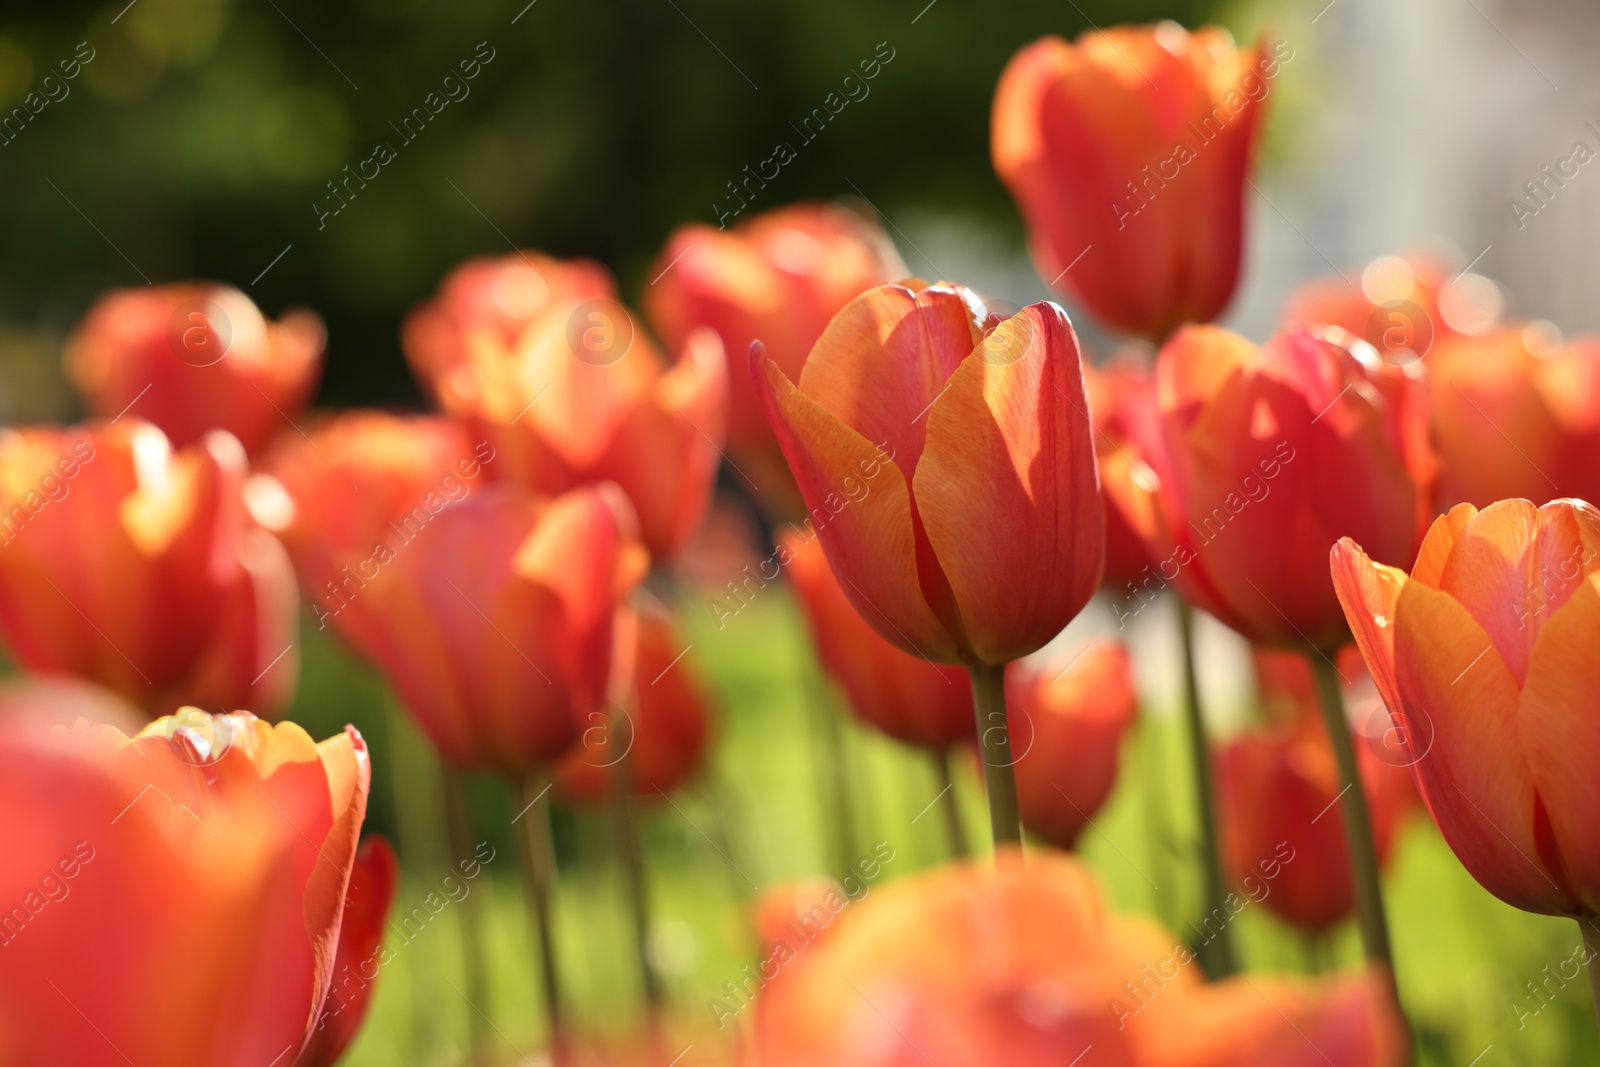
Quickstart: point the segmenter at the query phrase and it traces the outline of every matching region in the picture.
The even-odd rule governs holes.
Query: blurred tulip
[[[752,342],[760,340],[770,356],[791,379],[797,378],[809,352],[835,314],[867,288],[906,277],[906,268],[886,235],[873,223],[845,207],[803,202],[749,218],[728,230],[697,223],[678,228],[670,237],[649,274],[655,279],[645,291],[644,311],[670,350],[681,351],[697,328],[710,327],[720,335],[727,356],[729,388],[728,443],[734,459],[761,488],[754,498],[772,513],[787,519],[803,514],[804,507],[753,389],[747,355]]]
[[[121,1067],[131,1063],[184,1067],[298,1062],[330,991],[337,944],[369,940],[383,913],[345,903],[371,779],[366,747],[353,727],[317,745],[295,724],[269,725],[244,712],[214,716],[189,708],[155,722],[131,740],[111,727],[54,728],[47,734],[0,731],[0,898],[9,906],[0,935],[0,1021],[5,1063]]]
[[[584,259],[562,261],[535,251],[523,250],[497,258],[482,257],[465,261],[445,277],[434,299],[411,312],[402,329],[402,346],[416,378],[426,391],[472,361],[471,352],[481,344],[513,348],[526,328],[550,305],[576,300],[615,300],[615,288],[608,271],[600,264]]]
[[[152,714],[166,713],[187,702],[221,710],[248,705],[270,713],[280,709],[294,692],[298,669],[295,577],[282,545],[250,522],[241,497],[247,459],[236,438],[219,430],[175,454],[160,429],[133,418],[72,428],[0,429],[0,630],[15,661],[28,671],[78,674],[121,693]]]
[[[1514,907],[1592,921],[1600,907],[1600,842],[1593,814],[1600,803],[1600,721],[1593,711],[1600,696],[1600,582],[1600,512],[1584,501],[1558,500],[1537,508],[1525,500],[1504,500],[1481,510],[1461,503],[1430,527],[1411,574],[1375,561],[1349,537],[1331,551],[1332,573],[1352,630],[1402,739],[1423,801],[1459,860],[1485,888]]]
[[[612,775],[624,759],[630,793],[653,798],[675,790],[700,769],[710,740],[712,703],[685,660],[688,647],[668,609],[658,601],[648,600],[635,608],[637,622],[628,628],[637,641],[632,657],[632,697],[620,724],[600,711],[592,711],[580,745],[563,758],[556,770],[556,792],[565,799],[594,804],[605,802]],[[612,707],[612,717],[624,709]]]
[[[143,710],[120,695],[93,682],[68,674],[19,674],[0,679],[0,727],[21,725],[34,729],[43,729],[53,725],[71,726],[81,719],[90,725],[110,725],[125,733],[137,733],[150,719]]]
[[[1142,520],[1160,584],[1173,581],[1185,598],[1261,645],[1336,648],[1349,632],[1320,559],[1342,534],[1360,538],[1382,559],[1409,563],[1431,510],[1435,462],[1428,444],[1427,404],[1421,385],[1403,370],[1379,362],[1372,348],[1337,327],[1319,327],[1280,334],[1261,348],[1219,327],[1186,327],[1161,350],[1156,369],[1158,426],[1137,444],[1145,471],[1124,470],[1106,486],[1128,516]]]
[[[1497,500],[1518,497],[1540,503],[1564,497],[1600,500],[1600,336],[1577,337],[1566,343],[1548,322],[1510,325],[1477,337],[1461,336],[1440,340],[1428,358],[1428,379],[1435,415],[1435,435],[1443,462],[1445,499],[1485,507]]]
[[[1148,518],[1132,519],[1120,510],[1132,501],[1117,498],[1104,491],[1104,487],[1128,478],[1150,479],[1130,443],[1146,432],[1156,416],[1153,382],[1149,371],[1131,359],[1115,359],[1100,370],[1084,363],[1084,380],[1092,423],[1106,519],[1106,563],[1101,585],[1113,594],[1124,594],[1143,581],[1154,562],[1137,530],[1149,525]]]
[[[759,394],[803,495],[830,563],[852,603],[881,635],[908,652],[939,662],[996,666],[1041,648],[1079,612],[1098,584],[1103,560],[1104,527],[1076,338],[1064,313],[1052,303],[1037,303],[1000,322],[964,287],[918,282],[878,287],[859,297],[836,316],[809,355],[796,386],[759,348],[752,349],[752,371]]]
[[[337,1062],[363,1023],[384,960],[380,954],[384,928],[398,882],[399,872],[397,857],[384,837],[373,836],[360,843],[352,866],[337,950],[331,974],[331,988],[308,1046],[294,1067],[329,1067]]]
[[[677,362],[668,367],[631,314],[612,295],[610,281],[591,264],[556,265],[576,279],[557,273],[550,298],[509,341],[510,321],[492,314],[486,323],[466,322],[458,335],[463,349],[452,363],[431,354],[432,347],[413,348],[412,368],[448,413],[462,421],[472,441],[487,441],[500,457],[489,475],[553,496],[590,482],[614,481],[627,493],[638,513],[646,544],[657,559],[670,556],[694,533],[705,514],[720,457],[727,403],[727,372],[720,343],[711,331],[693,333],[680,348]],[[449,313],[435,307],[413,313],[425,322]]]
[[[1220,815],[1230,880],[1253,899],[1294,924],[1319,932],[1355,914],[1355,895],[1341,813],[1336,805],[1341,790],[1334,754],[1318,708],[1313,678],[1305,656],[1295,653],[1257,651],[1257,668],[1264,699],[1282,705],[1288,714],[1230,740],[1216,752]],[[1404,761],[1391,759],[1369,738],[1360,738],[1356,748],[1364,790],[1368,799],[1378,860],[1387,863],[1394,837],[1415,796]]]
[[[1094,641],[1085,646],[1065,669],[1019,661],[1007,668],[1006,689],[1010,708],[1017,788],[1023,826],[1034,835],[1062,848],[1072,848],[1079,834],[1109,797],[1117,777],[1121,741],[1136,715],[1138,701],[1125,648],[1113,642]],[[1017,721],[1017,712],[1023,712],[1023,723]]]
[[[406,548],[446,507],[486,488],[485,466],[494,460],[494,449],[485,441],[472,442],[460,425],[444,417],[395,415],[383,412],[356,410],[331,415],[312,426],[306,434],[282,437],[259,463],[259,473],[246,482],[245,498],[255,519],[278,536],[287,549],[318,621],[337,620],[347,594]]]
[[[507,487],[486,490],[440,510],[423,533],[385,559],[370,580],[359,576],[342,587],[339,620],[343,634],[385,674],[403,703],[446,760],[460,769],[500,772],[520,778],[558,757],[576,742],[605,697],[612,656],[613,620],[618,603],[644,574],[648,560],[638,540],[631,507],[614,485],[578,489],[546,502],[527,498]]]
[[[1062,1067],[1388,1067],[1402,1062],[1399,1040],[1376,975],[1315,982],[1261,977],[1206,983],[1187,947],[1150,920],[1109,913],[1087,868],[1065,854],[1032,854],[1025,865],[1009,854],[997,869],[971,864],[948,865],[883,887],[842,914],[825,937],[786,958],[754,1002],[756,1046],[761,1067],[869,1067],[923,1063]]]
[[[313,393],[321,373],[326,336],[322,320],[306,309],[290,310],[276,323],[267,320],[248,297],[230,286],[199,282],[114,291],[99,299],[66,343],[66,372],[93,414],[106,417],[134,414],[159,426],[179,449],[200,441],[211,428],[230,431],[253,456],[277,434],[291,428]]]
[[[1033,259],[1042,278],[1070,293],[1104,324],[1160,342],[1184,322],[1210,322],[1228,305],[1237,283],[1243,242],[1243,201],[1262,105],[1279,70],[1295,53],[1285,42],[1239,53],[1225,30],[1210,26],[1191,34],[1173,22],[1087,31],[1073,44],[1048,36],[1017,52],[1002,74],[991,111],[991,150],[995,169],[1017,202],[1027,227]]]
[[[826,670],[844,690],[851,710],[861,719],[899,741],[938,751],[973,738],[975,727],[971,687],[963,669],[919,659],[886,640],[863,619],[837,581],[820,544],[799,529],[791,529],[780,535],[778,560],[786,567],[806,614],[817,653]]]

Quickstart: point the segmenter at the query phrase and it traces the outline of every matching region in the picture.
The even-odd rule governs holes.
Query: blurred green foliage
[[[910,209],[972,216],[1021,247],[1020,222],[988,163],[988,114],[994,84],[1009,55],[1047,31],[1073,36],[1088,25],[1172,17],[1192,26],[1219,5],[1202,0],[1014,0],[977,4],[964,0],[794,0],[756,5],[735,0],[365,0],[327,5],[301,0],[72,0],[11,8],[0,19],[0,108],[10,112],[84,42],[94,58],[0,149],[0,174],[9,209],[0,216],[0,318],[25,334],[1,341],[11,398],[0,397],[0,415],[70,414],[69,401],[25,365],[57,354],[27,336],[60,337],[105,288],[204,276],[239,284],[270,314],[294,304],[312,305],[328,319],[331,341],[322,405],[404,402],[416,397],[398,354],[399,320],[461,258],[524,246],[601,259],[635,295],[668,231],[687,219],[713,221],[733,182],[787,139],[799,153],[751,204],[752,211],[807,197],[864,196],[894,219]],[[886,41],[894,60],[809,143],[792,130]],[[395,130],[483,41],[494,56],[409,144]],[[315,204],[383,141],[397,156],[320,230]]]

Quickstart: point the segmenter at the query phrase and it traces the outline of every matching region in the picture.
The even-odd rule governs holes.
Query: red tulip
[[[244,712],[212,717],[191,708],[155,722],[131,740],[111,727],[54,728],[49,734],[9,731],[0,736],[0,822],[6,846],[0,858],[0,897],[9,909],[0,925],[0,1023],[7,1063],[124,1067],[129,1063],[185,1067],[299,1062],[328,996],[337,944],[369,938],[383,915],[345,903],[371,779],[365,745],[353,728],[317,745],[295,724],[269,725]]]
[[[712,703],[696,678],[686,656],[689,646],[665,606],[653,600],[624,611],[633,616],[622,630],[636,641],[630,657],[632,698],[626,709],[611,707],[611,715],[593,711],[579,747],[567,755],[557,767],[556,791],[566,799],[589,803],[604,802],[611,779],[624,759],[631,794],[653,797],[675,790],[701,768],[709,742]]]
[[[611,484],[581,488],[544,503],[502,487],[483,491],[442,509],[421,534],[377,562],[373,578],[358,576],[341,587],[340,627],[346,637],[386,674],[395,691],[446,760],[461,768],[524,775],[556,758],[576,743],[606,696],[611,665],[614,616],[619,602],[643,575],[647,563],[627,500]]]
[[[1172,581],[1186,598],[1261,645],[1333,648],[1348,640],[1345,622],[1320,559],[1336,539],[1347,534],[1364,540],[1381,559],[1409,562],[1432,504],[1433,460],[1428,446],[1426,404],[1420,384],[1401,369],[1379,362],[1371,347],[1334,327],[1289,331],[1259,348],[1238,336],[1215,327],[1188,327],[1162,348],[1156,368],[1158,426],[1139,443],[1139,458],[1150,468],[1141,479],[1130,473],[1106,485],[1128,516],[1148,518],[1143,532],[1157,562],[1151,571],[1157,589]]]
[[[1064,313],[1052,303],[1032,305],[1003,322],[989,316],[973,294],[959,287],[913,281],[909,286],[880,286],[859,297],[835,317],[807,359],[797,386],[758,347],[751,350],[756,387],[804,498],[829,561],[851,601],[880,634],[906,651],[940,662],[997,665],[1041,648],[1084,606],[1098,584],[1103,560],[1104,527],[1076,338]]]
[[[326,332],[320,319],[309,310],[293,309],[276,323],[267,320],[248,297],[230,286],[199,282],[114,291],[98,300],[66,344],[66,371],[94,414],[105,417],[133,414],[159,426],[179,449],[198,442],[213,428],[230,431],[252,456],[292,423],[312,396],[321,372]]]
[[[1120,745],[1137,712],[1137,697],[1126,651],[1120,644],[1098,641],[1089,643],[1066,666],[1017,663],[1008,668],[1006,682],[1018,798],[1023,826],[1032,834],[1062,848],[1070,848],[1108,798],[1117,778]]]
[[[292,567],[277,540],[249,522],[241,495],[247,460],[237,440],[220,430],[176,453],[156,427],[130,417],[110,424],[0,431],[0,630],[15,661],[29,671],[79,674],[122,694],[155,715],[188,702],[219,709],[249,706],[276,712],[294,692],[299,657],[295,649],[296,597]]]
[[[1290,922],[1319,932],[1355,914],[1354,888],[1338,800],[1341,791],[1334,755],[1322,720],[1309,664],[1302,654],[1259,651],[1257,665],[1264,702],[1286,706],[1269,725],[1238,735],[1216,752],[1219,811],[1230,878],[1241,891]],[[1387,863],[1395,834],[1414,797],[1405,763],[1358,734],[1356,750],[1380,863]],[[1352,676],[1348,658],[1340,655],[1341,673]]]
[[[719,460],[727,400],[726,370],[720,344],[710,331],[696,333],[681,347],[678,361],[668,367],[630,313],[610,295],[593,296],[593,265],[580,264],[562,269],[580,275],[540,309],[510,341],[500,318],[465,326],[460,335],[464,350],[456,363],[427,355],[413,356],[412,366],[448,413],[462,421],[473,441],[488,441],[500,458],[490,476],[550,496],[585,484],[610,480],[622,487],[637,510],[645,541],[654,556],[662,559],[677,551],[703,520]],[[415,314],[427,323],[446,311],[426,307]]]
[[[1459,504],[1430,527],[1411,573],[1375,561],[1351,538],[1343,538],[1331,552],[1333,579],[1357,642],[1392,715],[1425,805],[1458,858],[1484,887],[1514,907],[1593,920],[1600,907],[1600,843],[1593,814],[1600,799],[1600,720],[1593,711],[1600,694],[1600,661],[1594,654],[1600,634],[1600,512],[1583,501],[1557,500],[1537,509],[1526,500],[1506,500],[1482,509]]]
[[[385,923],[399,879],[398,860],[385,838],[374,836],[363,841],[356,854],[350,876],[339,940],[332,971],[332,986],[307,1049],[296,1062],[296,1067],[328,1067],[337,1062],[354,1037],[366,1015],[383,961],[381,945]]]
[[[839,584],[819,544],[802,531],[793,528],[780,536],[778,562],[785,566],[803,607],[821,663],[845,692],[849,706],[861,719],[899,741],[939,751],[972,738],[975,727],[970,682],[962,668],[933,663],[909,654],[879,635],[862,617]]]
[[[1042,277],[1075,297],[1105,324],[1160,342],[1184,322],[1210,322],[1227,306],[1237,284],[1243,240],[1243,193],[1254,150],[1261,108],[1281,65],[1294,57],[1287,43],[1239,53],[1225,31],[1211,26],[1191,34],[1171,22],[1148,27],[1122,26],[1085,32],[1074,45],[1048,36],[1016,53],[1001,76],[992,110],[992,153],[995,169],[1016,200],[1026,223],[1034,262]]]
[[[782,515],[803,513],[797,492],[752,386],[746,354],[754,340],[763,342],[771,359],[792,379],[798,376],[808,354],[832,317],[866,289],[906,276],[905,267],[886,235],[873,223],[845,208],[805,202],[756,215],[727,230],[700,224],[685,225],[672,234],[649,273],[654,280],[645,291],[645,313],[671,351],[683,350],[696,328],[711,327],[721,338],[728,357],[729,386],[728,443],[735,460],[759,486],[757,500]]]
[[[1121,510],[1130,503],[1104,491],[1104,487],[1129,478],[1151,480],[1131,443],[1147,432],[1156,417],[1154,389],[1149,371],[1131,359],[1115,359],[1099,371],[1085,362],[1084,378],[1095,435],[1094,442],[1100,474],[1106,522],[1106,563],[1101,585],[1111,593],[1123,594],[1142,581],[1154,561],[1138,531],[1150,523],[1145,517],[1131,518]]]
[[[472,351],[481,344],[513,348],[526,328],[552,305],[570,301],[615,300],[615,287],[606,268],[588,259],[559,260],[535,251],[522,250],[497,258],[477,258],[465,261],[445,277],[435,298],[409,314],[402,330],[402,344],[415,376],[426,390],[472,361]]]
[[[1388,1067],[1403,1062],[1396,1024],[1377,974],[1313,982],[1255,976],[1210,984],[1203,979],[1187,946],[1148,920],[1111,914],[1086,868],[1064,854],[1042,853],[1020,863],[949,865],[883,886],[839,915],[824,937],[785,957],[754,1000],[755,1042],[761,1067],[884,1067],[915,1064],[1003,1064],[1013,1067],[1247,1067]]]
[[[1600,500],[1600,363],[1600,336],[1584,336],[1564,343],[1549,324],[1515,324],[1480,335],[1443,338],[1428,356],[1428,379],[1435,415],[1435,433],[1442,458],[1446,499],[1486,507],[1498,499],[1521,497],[1540,503],[1564,497]]]
[[[246,485],[246,498],[255,519],[283,540],[319,624],[338,623],[349,593],[378,575],[384,565],[418,537],[446,507],[488,487],[485,469],[496,455],[486,440],[473,442],[453,420],[430,416],[397,416],[380,411],[345,411],[320,421],[304,434],[282,437],[262,459],[260,470]]]

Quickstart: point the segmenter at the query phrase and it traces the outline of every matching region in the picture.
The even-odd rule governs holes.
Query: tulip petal
[[[999,325],[956,371],[929,413],[927,439],[914,481],[917,510],[982,661],[995,664],[1018,658],[1042,647],[1079,612],[1099,583],[1104,557],[1104,521],[1077,341],[1066,314],[1053,303],[1030,306]]]
[[[1600,886],[1600,829],[1594,814],[1600,810],[1600,778],[1594,771],[1595,754],[1600,752],[1600,657],[1596,655],[1595,635],[1600,632],[1600,579],[1590,577],[1542,629],[1533,647],[1517,719],[1519,737],[1538,792],[1534,838],[1544,866],[1563,871],[1569,884],[1582,887]],[[1592,896],[1583,902],[1592,911],[1600,911],[1600,898]]]
[[[1419,758],[1413,769],[1427,808],[1461,862],[1485,888],[1507,902],[1527,910],[1564,913],[1571,896],[1559,883],[1559,875],[1541,863],[1536,832],[1536,797],[1532,772],[1522,752],[1517,716],[1518,684],[1482,626],[1451,596],[1416,582],[1406,582],[1397,596],[1393,621],[1395,674],[1406,720],[1421,731],[1431,728],[1432,745]]]
[[[1411,572],[1412,579],[1420,581],[1432,588],[1438,589],[1446,563],[1464,529],[1478,513],[1478,508],[1468,503],[1456,504],[1447,514],[1435,518],[1426,533]]]
[[[752,376],[772,426],[814,518],[826,554],[852,603],[880,634],[909,653],[936,661],[960,662],[960,643],[930,607],[923,591],[909,480],[893,457],[794,386],[771,360],[752,348]],[[841,496],[846,486],[867,483],[868,491],[858,498]]]
[[[353,862],[339,932],[337,956],[334,963],[333,984],[307,1048],[296,1062],[295,1067],[330,1067],[340,1058],[362,1023],[374,991],[380,961],[377,957],[387,916],[397,886],[399,871],[395,853],[384,838],[375,835],[362,842]]]

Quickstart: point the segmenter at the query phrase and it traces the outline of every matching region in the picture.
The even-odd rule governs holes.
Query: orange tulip
[[[557,758],[576,743],[605,698],[612,657],[613,620],[619,602],[643,575],[649,561],[638,541],[631,507],[614,485],[580,488],[544,503],[525,497],[506,486],[484,491],[441,510],[422,534],[378,562],[374,578],[356,577],[341,587],[340,631],[387,676],[396,693],[446,760],[460,768],[523,775]]]
[[[1319,932],[1355,914],[1355,898],[1341,811],[1336,804],[1341,790],[1334,755],[1322,720],[1309,664],[1299,653],[1257,651],[1256,662],[1264,702],[1281,707],[1273,722],[1233,738],[1216,753],[1219,809],[1228,870],[1233,883],[1253,899],[1294,924]],[[1381,739],[1357,735],[1356,750],[1380,864],[1388,861],[1394,837],[1415,796],[1404,761],[1380,748]],[[1365,671],[1340,654],[1340,673],[1365,677]]]
[[[106,417],[134,414],[159,426],[179,449],[200,441],[211,428],[232,432],[252,455],[293,424],[315,390],[322,368],[326,332],[320,319],[307,309],[290,310],[276,323],[267,320],[248,297],[230,286],[199,282],[114,291],[100,298],[77,328],[66,345],[66,372],[94,414]]]
[[[750,376],[747,353],[753,341],[762,341],[769,355],[791,379],[798,375],[808,353],[834,315],[866,289],[906,276],[905,266],[886,235],[873,223],[846,208],[804,202],[751,217],[727,230],[700,224],[685,225],[672,233],[649,274],[654,280],[645,291],[644,311],[671,351],[683,350],[695,329],[708,326],[720,335],[727,356],[729,386],[728,443],[736,461],[760,487],[756,498],[772,512],[787,515],[803,512],[797,491],[757,399]]]
[[[1538,503],[1565,497],[1600,500],[1600,336],[1584,336],[1564,343],[1550,324],[1514,324],[1481,335],[1441,339],[1428,358],[1428,379],[1435,415],[1435,434],[1443,462],[1445,498],[1484,507],[1500,499],[1523,497]]]
[[[522,250],[497,258],[484,257],[466,260],[446,276],[433,300],[410,313],[402,329],[402,346],[417,380],[426,390],[472,360],[471,353],[480,343],[513,347],[523,332],[548,306],[573,300],[615,300],[615,287],[606,268],[588,259],[559,260],[535,251]]]
[[[385,923],[399,879],[398,860],[385,838],[373,836],[363,841],[356,854],[350,876],[339,940],[332,971],[331,988],[308,1046],[295,1067],[328,1067],[337,1062],[363,1023],[383,961],[381,945]]]
[[[1481,510],[1461,503],[1431,525],[1411,573],[1375,561],[1351,538],[1342,539],[1330,554],[1334,582],[1361,651],[1402,738],[1422,800],[1460,861],[1485,888],[1516,908],[1592,920],[1600,908],[1600,845],[1593,816],[1600,799],[1600,723],[1593,711],[1600,694],[1600,662],[1594,654],[1600,632],[1600,512],[1583,501],[1558,500],[1537,508],[1525,500],[1505,500]]]
[[[1057,37],[1046,37],[1016,53],[1001,76],[994,100],[991,123],[993,164],[1024,215],[1035,266],[1052,285],[1070,293],[1107,325],[1161,342],[1183,322],[1210,322],[1228,305],[1237,283],[1243,240],[1243,196],[1263,103],[1280,68],[1295,53],[1286,43],[1239,53],[1225,31],[1211,26],[1192,34],[1169,22],[1147,27],[1122,26],[1086,32],[1072,46]]]
[[[920,1063],[1108,1067],[1385,1067],[1402,1062],[1395,1023],[1376,975],[1312,982],[1258,976],[1207,984],[1186,947],[1152,921],[1110,914],[1087,868],[1065,854],[1032,855],[1025,866],[1010,854],[997,870],[977,863],[946,866],[883,886],[842,913],[819,940],[787,956],[754,1001],[756,1058],[762,1067],[871,1067]]]
[[[304,434],[282,437],[262,459],[259,473],[247,482],[245,496],[254,518],[283,541],[320,625],[336,624],[351,591],[377,576],[386,562],[417,538],[446,507],[488,487],[486,468],[496,455],[487,441],[472,442],[458,423],[439,416],[406,416],[359,410],[342,412],[320,421]]]
[[[860,296],[835,317],[806,360],[797,386],[758,349],[751,350],[754,381],[833,569],[854,605],[881,635],[908,652],[939,662],[998,665],[1041,648],[1084,606],[1098,584],[1103,560],[1104,525],[1076,338],[1064,313],[1052,303],[1033,304],[1005,321],[989,316],[974,294],[958,286],[916,282],[878,287]]]
[[[652,798],[675,790],[701,768],[710,738],[712,704],[685,657],[689,646],[666,607],[653,599],[633,610],[637,621],[625,629],[636,639],[631,665],[633,698],[626,709],[612,707],[612,719],[600,712],[592,712],[579,747],[568,754],[557,767],[556,789],[565,799],[588,803],[604,802],[612,776],[625,758],[630,793]]]
[[[1381,559],[1409,563],[1431,509],[1434,460],[1427,441],[1426,399],[1420,385],[1403,370],[1380,362],[1371,347],[1333,326],[1286,332],[1261,347],[1216,327],[1187,327],[1162,348],[1156,368],[1158,426],[1139,443],[1139,457],[1148,467],[1139,477],[1131,470],[1106,485],[1130,517],[1145,517],[1144,535],[1156,560],[1144,589],[1175,583],[1184,597],[1261,645],[1333,648],[1348,640],[1346,625],[1320,559],[1339,536],[1360,537]]]
[[[799,596],[821,663],[845,692],[850,708],[863,720],[901,742],[941,751],[973,737],[975,720],[970,682],[962,669],[923,660],[890,643],[868,625],[839,584],[819,544],[799,530],[792,529],[781,535],[779,560],[783,562]]]
[[[1032,834],[1062,848],[1070,848],[1108,798],[1116,781],[1121,741],[1136,715],[1137,701],[1126,649],[1112,641],[1090,642],[1065,668],[1017,662],[1008,669],[1006,681],[1018,797],[1023,826]]]
[[[298,662],[295,642],[296,598],[292,568],[279,542],[248,521],[241,494],[247,459],[236,438],[219,430],[175,454],[161,430],[129,416],[110,424],[0,431],[0,630],[15,661],[30,671],[80,674],[126,696],[152,714],[166,713],[187,702],[219,709],[248,705],[272,712],[284,705],[295,690]]]
[[[1149,371],[1131,359],[1116,359],[1098,371],[1086,362],[1083,375],[1095,434],[1094,441],[1100,473],[1106,522],[1106,563],[1101,585],[1111,593],[1124,595],[1142,580],[1153,561],[1138,530],[1148,524],[1146,520],[1131,518],[1120,509],[1127,503],[1105,491],[1105,487],[1130,477],[1148,479],[1131,443],[1144,433],[1155,416],[1154,388]]]
[[[467,320],[459,334],[461,350],[452,363],[430,346],[413,349],[412,368],[448,413],[462,421],[473,441],[488,441],[500,458],[490,475],[551,496],[584,484],[610,480],[622,487],[637,510],[645,541],[659,559],[676,552],[699,526],[708,504],[720,455],[727,401],[726,370],[720,344],[710,331],[695,333],[682,346],[677,363],[667,366],[630,312],[615,300],[609,281],[595,266],[580,263],[555,274],[550,300],[508,341],[509,321],[491,314],[482,324]],[[425,323],[451,313],[444,308],[425,308],[414,315]],[[595,295],[599,279],[606,281],[605,295]]]
[[[0,898],[7,910],[0,925],[0,1023],[6,1063],[124,1067],[129,1063],[197,1067],[230,1064],[294,1063],[309,1041],[329,992],[337,944],[367,938],[383,914],[345,903],[371,779],[366,748],[353,727],[317,745],[295,724],[269,725],[242,711],[214,717],[191,708],[154,722],[131,740],[109,726],[52,729],[48,734],[5,732],[0,738],[0,815],[6,847],[0,858]]]

